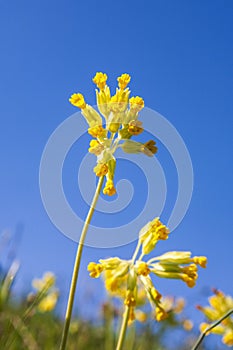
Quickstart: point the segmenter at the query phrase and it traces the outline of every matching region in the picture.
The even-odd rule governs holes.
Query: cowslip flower
[[[139,289],[142,288],[153,309],[156,320],[161,321],[168,317],[168,308],[164,302],[162,296],[153,282],[151,277],[154,275],[161,278],[178,279],[186,283],[189,288],[195,285],[198,275],[198,266],[206,268],[207,258],[203,256],[191,256],[191,252],[185,251],[175,251],[166,253],[147,260],[144,257],[155,249],[157,243],[162,240],[167,240],[169,236],[169,230],[157,217],[142,228],[139,234],[138,244],[131,260],[125,260],[115,257],[104,259],[100,259],[98,263],[91,262],[88,266],[88,270],[91,276],[96,278],[103,274],[106,289],[111,293],[123,299],[125,304],[129,309],[129,320],[132,321],[135,319],[135,308],[140,304],[138,294]],[[182,311],[183,304],[177,305],[177,313]]]
[[[200,325],[200,331],[205,331],[210,325],[212,323],[218,320],[223,316],[229,311],[233,309],[233,298],[230,296],[225,294],[221,291],[215,289],[213,295],[208,299],[209,303],[209,306],[201,307],[203,306],[198,305],[197,308],[199,310],[204,314],[208,322],[205,322]],[[213,333],[214,334],[218,334],[222,336],[222,342],[229,347],[233,346],[233,317],[229,317],[225,319],[220,324],[210,330],[207,334]]]
[[[155,141],[151,140],[145,143],[136,142],[130,138],[140,134],[144,131],[142,121],[138,120],[140,111],[144,108],[144,102],[143,98],[138,96],[130,97],[131,92],[128,87],[131,78],[129,74],[125,73],[117,78],[118,86],[113,96],[107,83],[108,75],[98,71],[93,79],[94,84],[97,86],[96,93],[96,98],[98,110],[86,103],[84,96],[80,93],[76,93],[72,94],[69,100],[72,105],[81,109],[81,112],[85,119],[89,127],[87,132],[94,138],[90,142],[89,152],[93,154],[97,157],[97,163],[93,170],[96,175],[100,177],[105,176],[106,182],[103,193],[110,196],[116,194],[116,190],[114,184],[115,165],[116,161],[114,155],[117,148],[121,148],[125,153],[142,153],[151,157],[158,151],[155,145]],[[112,165],[114,162],[114,170]]]
[[[57,289],[55,287],[56,278],[54,274],[51,272],[47,272],[45,273],[44,273],[41,279],[36,278],[32,280],[32,285],[36,292],[37,293],[30,293],[28,296],[28,301],[31,302],[35,303],[36,309],[41,312],[47,312],[52,310],[55,308],[58,298],[59,294]]]
[[[37,278],[33,279],[32,284],[33,288],[39,292],[46,289],[49,289],[54,286],[56,280],[55,275],[51,272],[49,271],[44,273],[41,279]]]

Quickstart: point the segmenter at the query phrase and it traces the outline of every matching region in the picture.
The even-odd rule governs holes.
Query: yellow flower
[[[71,104],[81,109],[85,109],[86,108],[86,104],[84,98],[84,96],[80,93],[74,93],[70,98],[69,100]]]
[[[90,262],[88,265],[87,269],[90,273],[90,276],[93,278],[98,278],[103,270],[103,266],[101,264],[93,263],[95,262]]]
[[[144,101],[141,97],[137,96],[135,97],[131,97],[129,100],[130,105],[130,109],[135,111],[138,112],[142,109],[144,108]]]
[[[185,283],[186,281],[187,286],[192,288],[193,287],[194,287],[196,283],[196,279],[198,278],[197,270],[197,266],[195,264],[191,264],[188,266],[180,268],[182,269],[181,278]]]
[[[156,218],[149,222],[141,229],[139,233],[140,239],[140,240],[143,244],[150,234],[152,234],[154,235],[156,231],[159,226],[163,225],[159,219],[159,217],[156,217]],[[168,228],[167,231],[168,232],[169,232]]]
[[[182,312],[184,305],[184,299],[178,299],[175,303],[173,298],[164,298],[155,287],[151,278],[150,273],[154,273],[158,277],[184,280],[189,287],[194,286],[197,278],[198,265],[204,267],[206,263],[206,258],[202,256],[192,258],[190,252],[168,252],[159,256],[152,258],[147,261],[143,261],[143,256],[152,250],[158,240],[165,240],[168,238],[169,230],[157,217],[142,228],[139,235],[139,241],[131,260],[122,260],[117,257],[106,259],[100,259],[99,261],[104,271],[105,287],[110,293],[123,299],[126,306],[130,308],[130,322],[133,322],[136,317],[134,308],[144,305],[147,298],[155,311],[155,316],[157,321],[161,321],[168,317],[169,313],[173,311],[173,315]],[[112,169],[109,174],[114,174],[115,160],[112,158]],[[191,324],[187,322],[183,324],[186,329],[191,328]],[[110,182],[113,186],[113,182],[108,179],[107,183]],[[226,304],[231,305],[228,299]]]
[[[147,264],[148,263],[146,263],[142,261],[138,262],[137,263],[137,271],[138,275],[140,275],[147,276],[150,272],[150,270]]]
[[[94,170],[93,168],[95,175],[96,173],[96,176],[100,177],[106,175],[108,172],[108,168],[107,164],[98,163],[94,168]]]
[[[142,244],[142,250],[144,255],[150,253],[155,247],[155,246],[159,240],[165,240],[168,238],[168,234],[170,233],[169,229],[164,225],[161,222],[158,217],[152,221],[142,228],[139,234],[140,236],[140,240]]]
[[[93,127],[88,129],[88,133],[92,136],[96,138],[99,138],[106,137],[106,131],[103,127],[102,125],[97,125]]]
[[[223,343],[228,346],[233,346],[233,330],[230,330],[226,332],[222,339]]]
[[[158,149],[155,145],[157,143],[153,140],[151,140],[147,141],[147,142],[143,144],[142,151],[144,153],[148,156],[153,156],[153,154],[157,153]]]
[[[45,312],[52,311],[56,305],[58,297],[58,293],[55,291],[53,292],[52,292],[43,298],[38,305],[38,310],[41,312]]]
[[[114,293],[114,292],[118,292],[117,294],[122,294],[121,293],[121,292],[119,293],[119,289],[121,291],[121,278],[117,278],[112,276],[111,278],[107,278],[105,281],[105,286],[108,291]]]
[[[137,135],[141,134],[144,130],[142,127],[142,122],[133,120],[129,123],[128,128],[128,130],[131,135]]]
[[[118,82],[118,84],[119,88],[123,90],[123,89],[127,88],[126,87],[129,83],[131,79],[130,75],[125,73],[126,74],[123,74],[119,77],[117,78]]]
[[[208,259],[204,256],[196,256],[198,257],[193,257],[193,261],[194,263],[199,265],[204,268],[206,268],[207,260]]]
[[[170,232],[166,226],[162,224],[158,226],[157,226],[155,230],[155,233],[157,237],[157,239],[162,240],[166,240],[168,239],[168,235]]]
[[[90,147],[88,151],[91,153],[92,153],[98,156],[99,155],[101,154],[104,149],[104,147],[99,141],[95,140],[91,140],[90,143]]]
[[[94,78],[93,77],[93,81],[97,86],[100,90],[103,90],[105,87],[107,79],[108,78],[106,74],[101,72],[97,72]]]
[[[174,263],[167,263],[161,262],[159,263],[151,263],[151,271],[158,276],[164,278],[176,279],[180,279],[184,281],[189,287],[193,287],[198,276],[196,270],[197,272],[197,268],[195,264],[191,264],[188,266],[183,267],[178,264]]]
[[[159,322],[167,318],[168,317],[168,313],[161,307],[156,307],[156,311],[155,316],[157,321]]]
[[[103,190],[103,193],[108,195],[111,196],[115,195],[116,193],[116,189],[115,189],[113,181],[110,179],[108,180],[107,181]]]
[[[56,279],[55,275],[51,272],[46,272],[42,275],[44,276],[40,279],[33,279],[32,284],[33,287],[38,291],[42,291],[44,289],[50,289],[55,283]]]

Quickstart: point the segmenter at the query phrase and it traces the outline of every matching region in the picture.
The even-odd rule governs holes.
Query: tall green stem
[[[76,256],[71,283],[70,288],[66,311],[66,313],[63,331],[62,338],[60,346],[60,350],[65,350],[66,346],[69,329],[72,313],[74,299],[76,288],[79,271],[80,263],[84,244],[87,231],[91,221],[95,208],[102,186],[104,178],[104,176],[103,176],[99,178],[99,180],[94,197],[84,224],[83,228],[78,245],[77,250]]]
[[[121,327],[119,336],[116,350],[122,350],[123,345],[127,328],[128,321],[129,317],[130,307],[126,306],[125,305],[125,310]]]

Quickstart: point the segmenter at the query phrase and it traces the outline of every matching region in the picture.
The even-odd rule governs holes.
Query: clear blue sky
[[[209,259],[208,269],[201,271],[196,289],[190,291],[180,282],[162,280],[160,290],[166,294],[186,295],[193,298],[206,287],[216,287],[232,294],[232,169],[233,64],[233,4],[232,0],[194,1],[177,0],[133,1],[49,1],[43,0],[39,2],[22,0],[7,2],[0,1],[0,104],[1,126],[0,151],[1,171],[0,175],[1,201],[0,230],[9,228],[13,234],[19,222],[23,224],[23,234],[16,253],[21,263],[17,284],[21,290],[28,289],[32,276],[39,276],[47,269],[57,274],[63,301],[68,290],[76,245],[59,232],[50,221],[42,205],[38,182],[39,165],[43,149],[50,135],[58,125],[76,111],[68,102],[69,95],[76,91],[82,91],[90,103],[95,104],[94,87],[91,80],[96,71],[104,71],[109,75],[111,85],[119,74],[127,72],[133,76],[131,87],[134,93],[144,97],[146,105],[162,114],[175,126],[183,138],[192,158],[195,181],[192,201],[188,213],[169,241],[161,243],[160,250],[191,250],[196,254],[206,254]],[[85,248],[79,288],[83,290],[89,280],[86,270],[87,262],[104,256],[117,255],[128,257],[134,245],[112,250]],[[167,162],[168,155],[161,149],[158,158],[165,167],[165,172],[171,183],[171,193],[175,192],[177,184],[174,170]],[[71,184],[75,190],[74,171],[70,165]],[[101,281],[91,281],[89,286],[100,287]],[[77,158],[72,163],[76,167],[81,160]],[[65,173],[68,182],[69,173]],[[70,186],[67,191],[73,192]]]

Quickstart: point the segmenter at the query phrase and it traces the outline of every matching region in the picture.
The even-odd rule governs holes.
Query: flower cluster
[[[138,244],[131,260],[124,260],[117,257],[105,259],[100,259],[99,263],[89,262],[88,269],[91,277],[96,278],[103,274],[105,281],[105,286],[108,291],[119,297],[123,298],[125,305],[129,307],[130,311],[129,319],[133,321],[135,317],[134,310],[139,301],[138,294],[139,287],[143,287],[145,293],[154,310],[156,320],[160,321],[166,318],[168,314],[162,303],[162,296],[154,285],[151,278],[151,274],[164,278],[179,279],[185,282],[188,287],[193,287],[196,282],[198,265],[206,268],[207,258],[203,256],[199,256],[191,257],[191,252],[168,252],[162,255],[152,258],[147,261],[142,260],[144,256],[151,252],[159,241],[168,239],[169,231],[167,227],[161,222],[159,218],[155,219],[142,228],[139,234]],[[139,255],[140,249],[142,253]]]
[[[111,196],[117,192],[114,186],[114,177],[116,161],[113,154],[119,146],[127,153],[143,153],[148,156],[152,156],[158,151],[155,145],[155,141],[151,140],[145,143],[136,142],[131,140],[132,136],[141,134],[143,131],[142,123],[139,119],[139,112],[144,108],[144,100],[138,96],[130,98],[130,91],[128,85],[131,79],[130,75],[125,73],[118,77],[118,86],[114,95],[111,95],[110,89],[107,83],[107,74],[98,71],[92,81],[97,85],[96,96],[98,111],[86,103],[84,96],[80,93],[74,93],[69,100],[71,104],[81,109],[81,112],[89,125],[88,132],[93,138],[90,142],[89,152],[97,156],[97,164],[93,170],[97,177],[106,176],[106,183],[102,193]]]
[[[36,293],[31,293],[28,297],[28,301],[37,304],[37,309],[41,312],[45,312],[53,310],[56,305],[58,297],[58,291],[55,287],[55,284],[56,280],[55,275],[51,272],[45,272],[41,279],[36,278],[32,280],[32,285],[33,287],[36,291]]]
[[[230,295],[225,295],[222,291],[214,290],[214,294],[208,299],[210,305],[205,307],[198,305],[197,308],[205,315],[207,319],[210,323],[202,323],[200,326],[200,330],[203,331],[211,325],[209,324],[218,320],[229,311],[233,308],[233,299]],[[222,335],[222,341],[225,345],[229,346],[233,346],[233,317],[228,317],[219,325],[213,328],[210,332],[211,333]]]

